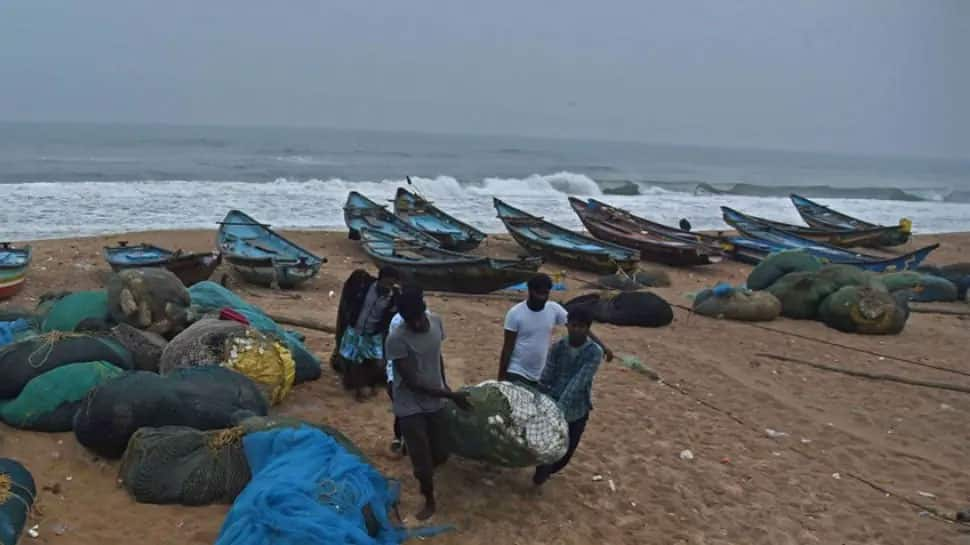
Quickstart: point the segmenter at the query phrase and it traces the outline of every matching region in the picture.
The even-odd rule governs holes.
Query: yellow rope
[[[0,504],[4,504],[10,498],[11,494],[11,486],[12,482],[10,476],[7,474],[0,474]]]
[[[216,451],[220,450],[229,445],[237,444],[245,434],[244,428],[240,426],[226,429],[214,434],[209,438],[208,443],[209,448]]]
[[[42,341],[28,357],[27,361],[31,367],[36,369],[44,366],[51,355],[56,343],[66,339],[72,338],[85,337],[85,334],[69,332],[53,331],[36,337]],[[45,354],[38,363],[35,358],[39,352]]]

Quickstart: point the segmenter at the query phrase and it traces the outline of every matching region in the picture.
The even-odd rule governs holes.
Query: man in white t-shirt
[[[504,343],[501,355],[498,380],[516,382],[533,387],[537,386],[547,359],[553,332],[556,326],[566,325],[568,312],[558,303],[547,301],[553,284],[549,275],[539,274],[528,281],[528,299],[515,305],[507,312],[504,328]],[[607,361],[612,360],[613,354],[600,340],[591,335],[592,340],[603,348]]]

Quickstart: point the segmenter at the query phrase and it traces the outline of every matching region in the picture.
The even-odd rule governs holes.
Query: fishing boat
[[[419,230],[435,238],[444,249],[462,252],[471,250],[479,246],[486,237],[485,233],[455,218],[436,207],[428,200],[400,186],[393,202],[394,214]]]
[[[591,199],[586,201],[573,197],[569,197],[570,205],[590,233],[596,238],[639,250],[641,259],[676,266],[705,265],[722,261],[724,252],[720,245],[712,244],[696,237],[692,240],[667,235],[648,228],[637,217],[622,210]]]
[[[529,252],[576,268],[604,274],[614,273],[618,268],[627,271],[635,270],[640,259],[640,251],[616,244],[595,239],[569,230],[510,206],[497,198],[493,198],[493,203],[501,220],[514,239]]]
[[[360,231],[363,250],[379,266],[393,266],[400,272],[403,284],[418,286],[426,290],[479,294],[488,293],[525,282],[534,276],[543,262],[541,257],[530,257],[519,259],[498,259],[461,253],[447,250],[420,241],[395,238],[384,233],[365,228]]]
[[[858,247],[867,247],[876,248],[903,244],[899,240],[897,227],[881,227],[857,229],[827,230],[790,224],[746,214],[722,205],[722,217],[727,224],[740,231],[743,225],[757,225],[770,228],[789,233],[808,239],[845,248]]]
[[[884,226],[864,221],[842,213],[798,195],[792,194],[790,198],[803,220],[810,226],[818,229],[829,230],[861,230],[882,228],[886,230],[882,236],[882,245],[887,246],[903,244],[909,240],[912,229],[912,222],[907,218],[902,218],[897,226]]]
[[[394,238],[398,238],[421,241],[434,246],[440,246],[439,241],[430,235],[425,233],[370,199],[355,191],[350,191],[344,207],[344,219],[349,231],[348,236],[351,240],[360,240],[360,231],[364,228],[381,232]]]
[[[105,246],[103,252],[104,258],[115,272],[133,268],[154,267],[162,267],[172,272],[182,281],[185,286],[190,286],[202,281],[207,280],[221,263],[222,257],[221,252],[197,253],[185,253],[180,249],[173,251],[157,246],[149,244],[138,244],[130,247],[127,241],[119,241],[116,246]]]
[[[852,265],[875,272],[888,272],[915,269],[940,244],[934,244],[903,255],[888,258],[852,252],[848,250],[808,239],[768,226],[746,221],[740,217],[732,216],[732,221],[737,224],[736,228],[744,236],[740,237],[725,237],[725,240],[735,246],[741,247],[755,259],[760,252],[762,258],[772,252],[789,249],[802,249],[829,263]]]
[[[288,240],[271,230],[269,225],[262,224],[241,211],[231,210],[220,224],[218,235],[218,246],[228,264],[245,280],[254,284],[284,288],[293,288],[315,276],[326,259],[318,256]]]
[[[8,242],[1,242],[0,247],[0,300],[12,297],[21,290],[25,282],[27,270],[31,261],[32,253],[31,246],[15,247]]]

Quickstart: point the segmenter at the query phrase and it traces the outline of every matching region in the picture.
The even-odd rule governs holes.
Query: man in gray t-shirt
[[[441,347],[445,335],[440,317],[427,312],[421,293],[412,293],[400,295],[397,305],[405,324],[393,330],[386,340],[385,355],[393,364],[394,371],[393,388],[393,408],[412,463],[414,476],[419,481],[421,493],[425,498],[425,506],[416,516],[420,521],[429,518],[436,509],[433,485],[433,469],[447,460],[449,454],[444,433],[444,403],[449,399],[463,409],[469,408],[466,393],[451,391],[446,382]]]

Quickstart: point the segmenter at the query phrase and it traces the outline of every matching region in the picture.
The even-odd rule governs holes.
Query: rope
[[[961,370],[917,361],[906,358],[884,354],[870,350],[851,346],[839,343],[816,338],[796,333],[748,322],[736,322],[739,324],[801,339],[816,342],[830,346],[904,363],[970,377],[970,372],[966,372]],[[671,306],[673,306],[692,313],[692,308],[672,302]]]
[[[226,429],[212,435],[208,440],[208,446],[211,450],[218,451],[222,450],[224,447],[237,444],[245,434],[244,428],[240,426]]]
[[[27,359],[28,364],[31,368],[38,369],[46,365],[53,351],[55,344],[65,339],[74,338],[87,337],[87,335],[78,333],[57,331],[53,331],[45,334],[34,337],[42,342],[31,352]],[[43,352],[43,357],[37,363],[36,356]]]
[[[28,488],[13,482],[9,474],[4,473],[0,475],[0,505],[4,504],[11,499],[15,499],[24,505],[26,511],[30,511],[35,498]],[[22,492],[15,492],[14,489]]]

